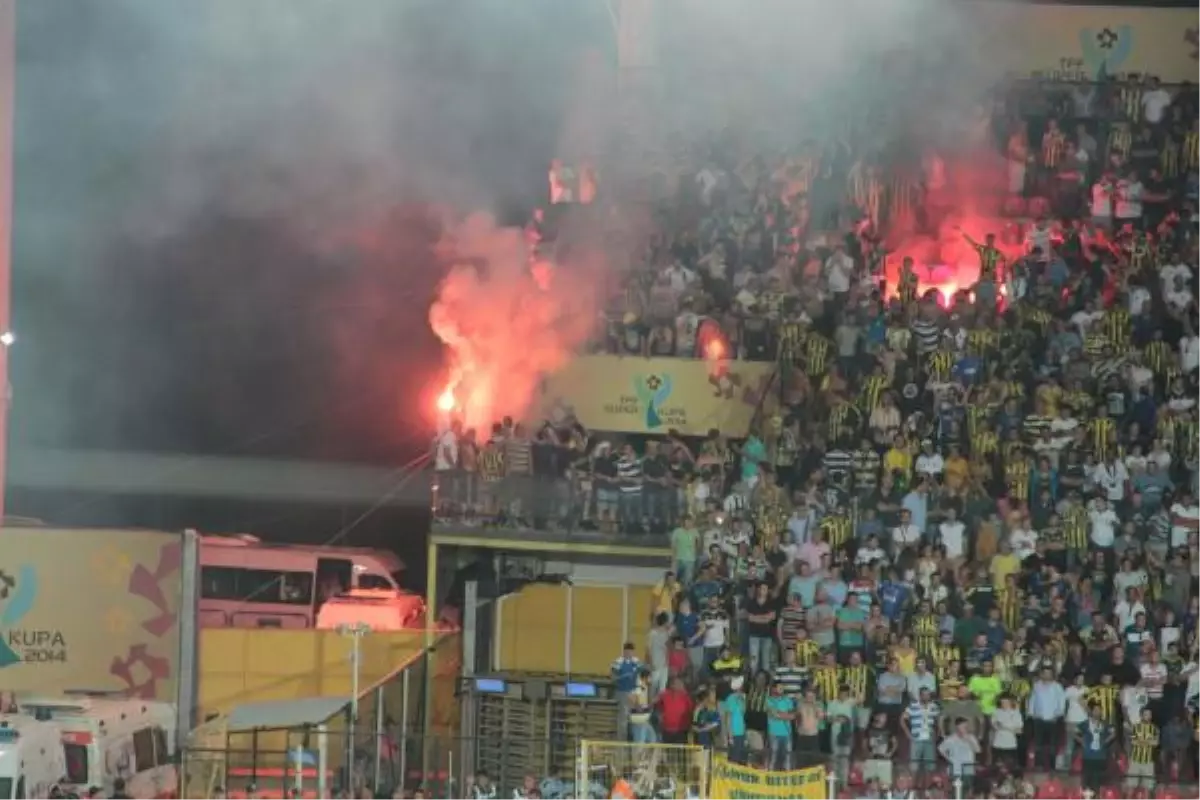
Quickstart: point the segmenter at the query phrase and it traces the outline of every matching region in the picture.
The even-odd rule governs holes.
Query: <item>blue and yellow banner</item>
[[[572,413],[590,430],[662,435],[672,428],[685,435],[704,436],[711,428],[736,439],[746,436],[754,418],[773,383],[775,364],[731,361],[718,364],[703,360],[605,355],[580,357],[542,383],[539,417],[557,419]]]
[[[826,769],[820,766],[785,772],[768,771],[737,765],[721,755],[715,755],[710,776],[710,797],[740,799],[775,798],[779,800],[820,800],[827,797]]]

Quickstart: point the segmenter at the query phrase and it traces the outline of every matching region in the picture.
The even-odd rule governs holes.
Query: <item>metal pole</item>
[[[8,369],[8,349],[13,342],[10,326],[12,198],[13,161],[12,157],[16,59],[16,0],[0,0],[0,520],[4,518],[8,430],[8,415],[11,396]]]
[[[836,771],[831,770],[827,772],[827,778],[826,778],[828,786],[827,793],[827,797],[831,799],[836,796],[837,780]]]
[[[423,721],[422,773],[429,774],[430,766],[433,721],[432,707],[434,704],[434,678],[435,666],[432,652],[436,639],[436,623],[438,611],[438,545],[431,535],[427,548],[427,575],[426,602],[424,626],[424,651],[423,698],[424,708]]]
[[[377,794],[381,786],[382,768],[382,749],[385,731],[384,720],[385,707],[382,685],[375,692],[375,730],[374,734],[375,742],[374,756],[373,787]]]
[[[963,800],[963,795],[964,783],[963,778],[960,776],[955,779],[954,784],[956,800]]]
[[[371,631],[370,625],[360,622],[352,625],[340,625],[336,629],[340,635],[351,637],[351,694],[349,706],[348,733],[346,743],[346,772],[348,788],[352,788],[355,763],[355,739],[359,717],[359,701],[362,639]]]
[[[317,726],[318,748],[318,755],[317,796],[321,798],[329,797],[327,776],[328,766],[327,724],[323,722]]]
[[[402,675],[401,721],[400,738],[400,754],[399,759],[400,787],[406,786],[407,778],[407,744],[409,725],[409,698],[410,676],[409,669],[405,668]]]

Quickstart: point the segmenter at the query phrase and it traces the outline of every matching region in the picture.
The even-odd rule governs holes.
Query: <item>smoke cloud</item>
[[[750,150],[789,146],[806,136],[831,136],[854,109],[870,107],[906,128],[929,116],[966,117],[985,85],[971,64],[987,59],[988,37],[961,13],[933,0],[653,2],[652,56],[641,102],[617,102],[618,3],[479,0],[456,6],[430,0],[208,0],[180,10],[160,0],[39,0],[21,4],[17,125],[16,324],[23,345],[14,352],[15,435],[26,439],[208,448],[258,432],[286,407],[325,416],[324,440],[381,442],[433,403],[420,389],[440,372],[430,325],[451,349],[471,421],[520,410],[541,376],[562,364],[586,337],[610,262],[586,248],[543,285],[534,279],[510,210],[544,200],[550,158],[594,158],[601,167],[601,190],[621,200],[620,167],[647,152],[668,160],[731,132]],[[458,213],[429,213],[432,204]]]

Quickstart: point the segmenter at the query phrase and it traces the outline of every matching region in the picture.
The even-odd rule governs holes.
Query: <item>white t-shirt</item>
[[[1013,530],[1010,534],[1009,542],[1014,554],[1022,561],[1036,553],[1036,547],[1038,536],[1035,531],[1028,529],[1022,529],[1018,528]]]
[[[836,294],[844,293],[849,291],[853,272],[853,261],[848,255],[836,253],[826,260],[827,281],[830,291]]]
[[[440,434],[436,441],[435,450],[435,470],[442,471],[454,469],[458,463],[458,444],[456,434],[450,429]]]
[[[1200,369],[1200,337],[1194,336],[1185,336],[1180,339],[1181,367],[1186,372],[1192,372]]]
[[[863,546],[858,549],[855,558],[855,563],[859,565],[872,563],[873,561],[886,562],[887,560],[886,553],[879,547],[872,548]]]
[[[1189,534],[1197,530],[1197,525],[1200,521],[1200,506],[1194,502],[1187,506],[1177,502],[1170,507],[1172,523],[1170,538],[1170,547],[1175,548],[1187,546]]]
[[[704,626],[703,643],[704,647],[708,647],[717,648],[721,647],[726,643],[729,629],[729,618],[723,615],[716,618],[711,618],[704,620]]]
[[[1163,691],[1168,675],[1167,667],[1160,662],[1156,665],[1145,663],[1141,664],[1140,669],[1142,686],[1146,689],[1148,696],[1152,699],[1162,698]]]
[[[892,532],[892,536],[893,544],[898,548],[916,544],[920,540],[921,534],[920,530],[911,523],[907,525],[901,525],[894,528]]]
[[[1073,685],[1067,687],[1065,691],[1066,703],[1065,721],[1069,724],[1078,724],[1087,720],[1088,713],[1084,705],[1086,699],[1085,688]]]
[[[917,457],[915,464],[915,469],[918,474],[933,476],[941,475],[944,470],[944,458],[939,454],[935,453],[931,455],[921,454]]]
[[[1151,294],[1145,287],[1139,286],[1134,286],[1130,288],[1128,296],[1128,309],[1130,314],[1135,316],[1141,314],[1143,309],[1151,300]]]
[[[1119,460],[1109,463],[1102,463],[1095,466],[1091,476],[1095,483],[1105,490],[1109,502],[1118,502],[1124,499],[1126,482],[1129,478],[1128,472],[1123,464]]]
[[[1092,543],[1099,547],[1112,547],[1115,539],[1115,526],[1120,523],[1117,516],[1111,508],[1107,508],[1102,511],[1094,510],[1090,512],[1091,528],[1090,536]]]
[[[1118,183],[1117,190],[1115,216],[1119,219],[1135,219],[1141,216],[1143,209],[1142,205],[1143,185],[1137,180],[1123,180]]]
[[[948,558],[960,558],[964,556],[964,538],[965,526],[963,522],[959,520],[941,522],[939,532]]]
[[[1145,121],[1152,124],[1156,124],[1162,121],[1164,112],[1170,105],[1172,101],[1171,94],[1164,89],[1159,88],[1142,94],[1141,101]]]
[[[991,716],[992,738],[993,747],[1004,750],[1011,750],[1017,748],[1017,733],[1022,730],[1024,722],[1021,712],[1015,708],[1009,709],[997,708]]]
[[[1122,600],[1114,606],[1114,613],[1118,621],[1119,628],[1123,631],[1133,624],[1136,618],[1137,614],[1145,614],[1146,610],[1144,604],[1140,601],[1136,601],[1131,604],[1126,600]]]

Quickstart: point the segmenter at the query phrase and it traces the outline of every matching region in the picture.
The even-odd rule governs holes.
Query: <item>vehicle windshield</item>
[[[375,590],[393,590],[401,585],[399,580],[400,574],[396,573],[389,577],[376,573],[363,573],[358,576],[358,586],[360,589]]]
[[[80,744],[64,744],[64,750],[66,765],[66,778],[68,783],[80,785],[87,785],[89,781],[88,758],[87,746]]]

